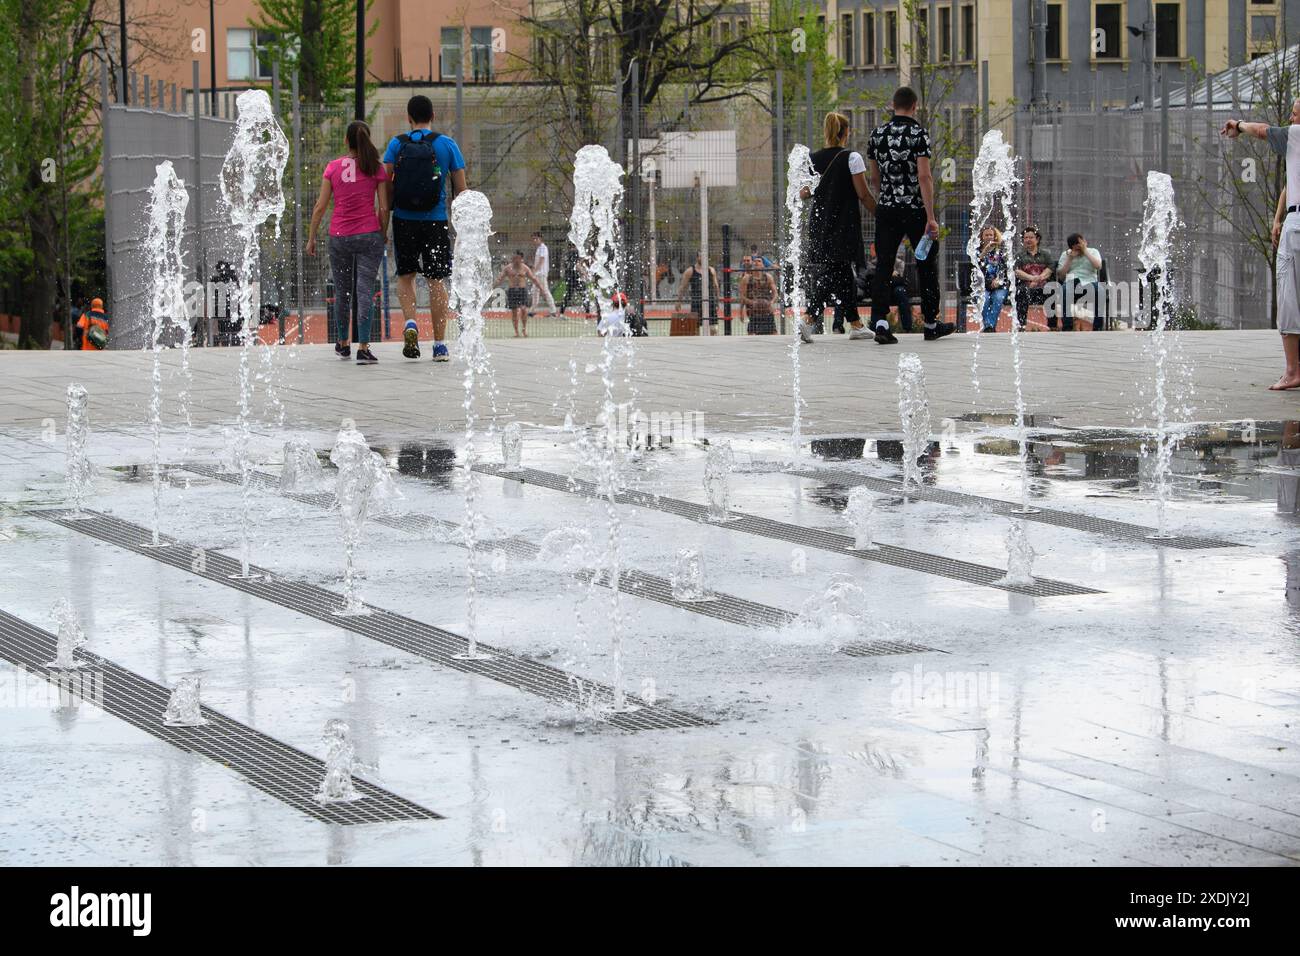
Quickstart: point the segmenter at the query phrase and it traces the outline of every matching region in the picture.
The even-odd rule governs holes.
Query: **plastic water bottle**
[[[921,261],[925,260],[928,256],[933,246],[933,240],[927,232],[923,237],[918,244],[914,252],[914,256],[916,260]]]

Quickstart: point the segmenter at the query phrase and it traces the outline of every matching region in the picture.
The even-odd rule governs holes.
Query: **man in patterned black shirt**
[[[893,262],[902,240],[906,237],[915,251],[924,234],[937,244],[939,229],[933,206],[933,180],[930,167],[931,143],[927,130],[914,118],[918,102],[917,94],[909,87],[900,87],[893,96],[893,117],[871,133],[868,150],[871,167],[871,183],[877,197],[875,244],[878,262]],[[932,248],[926,258],[917,262],[925,340],[934,340],[954,332],[954,324],[938,321],[940,300],[937,265],[937,250]],[[888,269],[876,269],[872,290],[872,324],[878,344],[895,344],[897,340],[889,330],[888,315],[891,300]]]

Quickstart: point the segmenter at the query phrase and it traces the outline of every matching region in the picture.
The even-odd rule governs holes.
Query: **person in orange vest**
[[[109,326],[102,299],[96,297],[92,299],[90,308],[87,312],[82,314],[77,323],[80,341],[80,350],[87,351],[103,350],[107,347]]]

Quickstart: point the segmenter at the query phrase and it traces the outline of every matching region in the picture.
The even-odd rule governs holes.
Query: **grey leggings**
[[[370,343],[370,321],[373,296],[385,246],[383,235],[379,231],[345,236],[331,236],[329,240],[329,255],[334,287],[333,327],[338,341],[348,341],[351,321],[351,304],[354,260],[356,267],[356,291],[358,300],[356,342]]]

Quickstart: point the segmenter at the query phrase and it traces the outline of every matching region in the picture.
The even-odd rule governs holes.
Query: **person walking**
[[[1000,231],[992,226],[985,226],[980,232],[980,246],[977,258],[977,264],[983,278],[985,293],[982,315],[982,332],[996,332],[999,318],[1008,293],[1007,278],[1007,265]]]
[[[823,314],[826,308],[833,307],[833,330],[843,333],[847,324],[852,326],[851,340],[872,337],[857,315],[854,267],[865,269],[865,249],[859,205],[872,213],[875,208],[875,199],[867,188],[865,159],[859,153],[848,149],[850,126],[848,117],[838,112],[828,112],[824,118],[823,128],[825,147],[811,155],[813,170],[821,176],[815,189],[805,187],[801,194],[804,199],[811,198],[808,225],[808,272],[809,294],[807,318],[798,328],[803,343],[812,344],[814,335],[823,333]]]
[[[549,310],[548,314],[555,314],[557,310],[549,285],[549,250],[540,232],[533,232],[530,237],[534,248],[533,260],[531,269],[537,279],[536,286],[532,293],[532,311],[538,310],[544,299]]]
[[[498,275],[495,281],[497,285],[504,283],[506,290],[506,305],[511,314],[515,337],[520,337],[522,324],[522,336],[527,338],[527,326],[529,301],[527,284],[531,282],[538,291],[543,287],[535,273],[525,264],[523,251],[517,250]]]
[[[430,98],[418,94],[407,101],[409,132],[392,138],[382,157],[391,181],[387,186],[393,221],[392,238],[396,261],[398,299],[405,318],[403,356],[417,360],[420,356],[415,287],[416,274],[423,274],[428,285],[433,339],[433,362],[447,362],[450,356],[445,341],[448,309],[448,296],[445,281],[451,276],[452,252],[447,222],[449,205],[467,188],[464,158],[457,143],[451,137],[432,130],[433,106]]]
[[[91,301],[89,309],[81,315],[76,323],[76,333],[74,337],[78,342],[76,349],[83,351],[98,351],[106,349],[108,343],[109,323],[101,297],[94,297]]]
[[[904,237],[918,251],[923,236],[937,244],[939,234],[933,203],[933,176],[930,165],[931,141],[928,133],[915,117],[918,105],[917,94],[910,87],[900,87],[893,96],[891,118],[872,132],[868,151],[871,164],[871,185],[877,197],[875,246],[879,263],[892,262]],[[925,340],[936,340],[952,333],[956,329],[953,323],[939,321],[940,297],[936,249],[930,249],[925,258],[917,260],[918,280]],[[872,288],[872,326],[879,344],[894,344],[897,340],[889,331],[889,270],[877,268]]]
[[[369,348],[373,298],[379,269],[382,263],[389,217],[387,194],[380,186],[389,179],[366,123],[357,119],[348,125],[345,136],[348,153],[326,164],[308,231],[307,256],[316,256],[316,235],[332,199],[333,207],[329,229],[329,258],[334,290],[332,323],[335,331],[335,352],[340,359],[347,359],[351,356],[352,308],[355,295],[356,315],[357,365],[371,365],[378,361]]]
[[[1028,310],[1031,304],[1045,305],[1047,299],[1046,284],[1053,276],[1053,262],[1049,254],[1041,248],[1041,233],[1037,226],[1026,226],[1022,233],[1022,249],[1015,259],[1014,266],[1016,278],[1015,304],[1018,324],[1021,329],[1027,329]],[[1049,310],[1046,317],[1049,329],[1055,329],[1057,323],[1054,310]]]
[[[1292,103],[1288,126],[1279,126],[1229,119],[1222,128],[1221,135],[1234,139],[1243,134],[1264,140],[1273,151],[1285,159],[1286,185],[1279,197],[1274,219],[1273,240],[1276,247],[1276,282],[1277,288],[1276,325],[1282,339],[1284,358],[1284,370],[1277,382],[1270,386],[1269,390],[1287,390],[1300,387],[1300,214],[1300,205],[1286,205],[1288,198],[1300,197],[1300,98]]]

